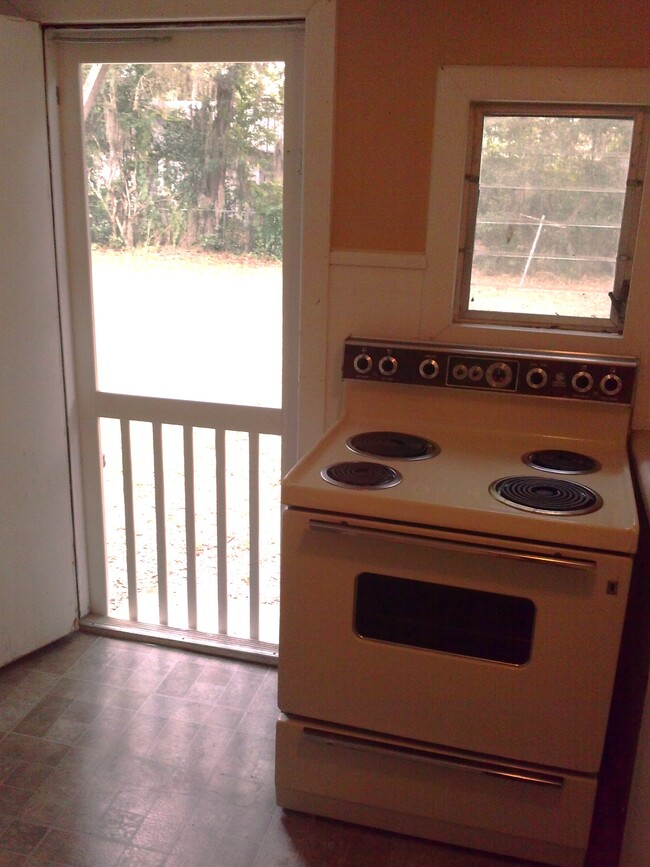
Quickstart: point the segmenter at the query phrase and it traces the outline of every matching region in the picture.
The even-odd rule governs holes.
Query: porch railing
[[[198,630],[201,621],[213,624],[210,630],[221,637],[237,635],[242,641],[277,641],[273,623],[277,621],[278,599],[264,599],[264,606],[277,609],[265,620],[272,623],[261,636],[260,613],[262,602],[260,579],[261,524],[269,525],[265,545],[273,547],[270,570],[279,572],[279,505],[281,409],[215,404],[106,393],[97,393],[96,411],[100,426],[104,468],[104,509],[116,508],[117,478],[121,474],[122,509],[116,524],[105,519],[109,614],[119,612],[119,601],[128,606],[128,620],[134,623],[156,619],[159,625]],[[233,586],[229,549],[234,537],[227,518],[234,497],[239,511],[245,513],[237,542],[240,553],[248,547],[247,573],[236,580],[239,585],[246,585],[248,600],[247,622],[242,629],[241,616],[233,623],[234,594],[242,590]],[[205,543],[216,569],[203,569],[200,580],[197,571],[197,485],[206,485],[213,496],[208,506],[202,493],[200,506],[213,520],[211,536]],[[170,505],[168,491],[171,471],[177,485],[182,475],[182,504],[173,510],[174,525],[182,524],[183,545],[169,538]],[[151,511],[155,528],[155,555],[149,546],[145,559],[138,543]],[[184,575],[170,576],[170,556],[178,566],[180,547],[184,547]],[[150,604],[144,618],[139,600],[157,595],[157,614],[152,616]],[[120,601],[112,574],[115,570],[127,573],[120,592],[128,598]],[[240,438],[237,454],[228,455],[228,442],[235,431]],[[172,428],[176,433],[176,449],[165,448],[165,436]],[[201,431],[201,470],[196,467],[196,431]],[[213,462],[213,479],[207,479],[206,454]],[[206,589],[207,603],[199,598],[199,589]],[[241,437],[248,439],[247,449],[241,448]],[[277,462],[268,460],[269,451],[278,457]],[[279,587],[279,573],[271,576]],[[206,446],[205,433],[209,432],[210,444]],[[179,623],[179,606],[185,612]],[[199,513],[203,527],[206,514]]]

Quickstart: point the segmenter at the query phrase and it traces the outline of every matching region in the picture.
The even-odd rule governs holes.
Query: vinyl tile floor
[[[313,867],[512,867],[520,862],[282,810],[275,804],[273,779],[277,673],[274,668],[128,641],[76,633],[0,670],[0,867],[71,865],[78,867],[293,867],[298,864]]]

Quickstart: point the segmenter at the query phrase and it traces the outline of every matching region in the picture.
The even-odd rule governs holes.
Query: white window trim
[[[222,20],[257,20],[273,18],[304,18],[319,0],[183,0],[112,0],[108,2],[104,0],[11,0],[10,4],[14,14],[19,14],[43,24],[91,24],[112,23],[116,24],[140,22],[160,24],[178,21],[191,21],[206,22]]]
[[[650,328],[650,314],[641,294],[650,282],[650,257],[643,241],[637,245],[624,335],[560,331],[553,329],[454,322],[456,275],[462,211],[465,164],[472,102],[511,102],[610,105],[650,104],[650,69],[515,68],[511,67],[441,67],[438,71],[435,112],[427,239],[427,266],[424,277],[421,311],[421,338],[484,346],[505,345],[589,351],[638,352],[643,344],[639,340]],[[650,231],[650,194],[646,186],[643,198],[637,238],[647,238]]]

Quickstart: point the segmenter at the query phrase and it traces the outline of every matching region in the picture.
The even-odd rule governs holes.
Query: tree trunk
[[[207,133],[205,138],[203,183],[199,198],[199,221],[202,235],[215,235],[219,230],[226,203],[226,181],[229,157],[228,148],[228,132],[233,122],[235,109],[235,92],[236,80],[239,73],[237,65],[232,65],[213,79],[216,89],[216,110],[207,126]]]
[[[108,71],[108,64],[93,64],[86,77],[83,87],[83,117],[84,123],[93,107],[97,93],[101,90]]]

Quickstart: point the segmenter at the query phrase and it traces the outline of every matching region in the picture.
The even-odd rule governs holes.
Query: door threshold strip
[[[227,657],[274,666],[278,664],[278,645],[256,640],[164,626],[119,619],[106,616],[89,614],[79,620],[79,628],[82,632],[177,648],[210,655]]]

